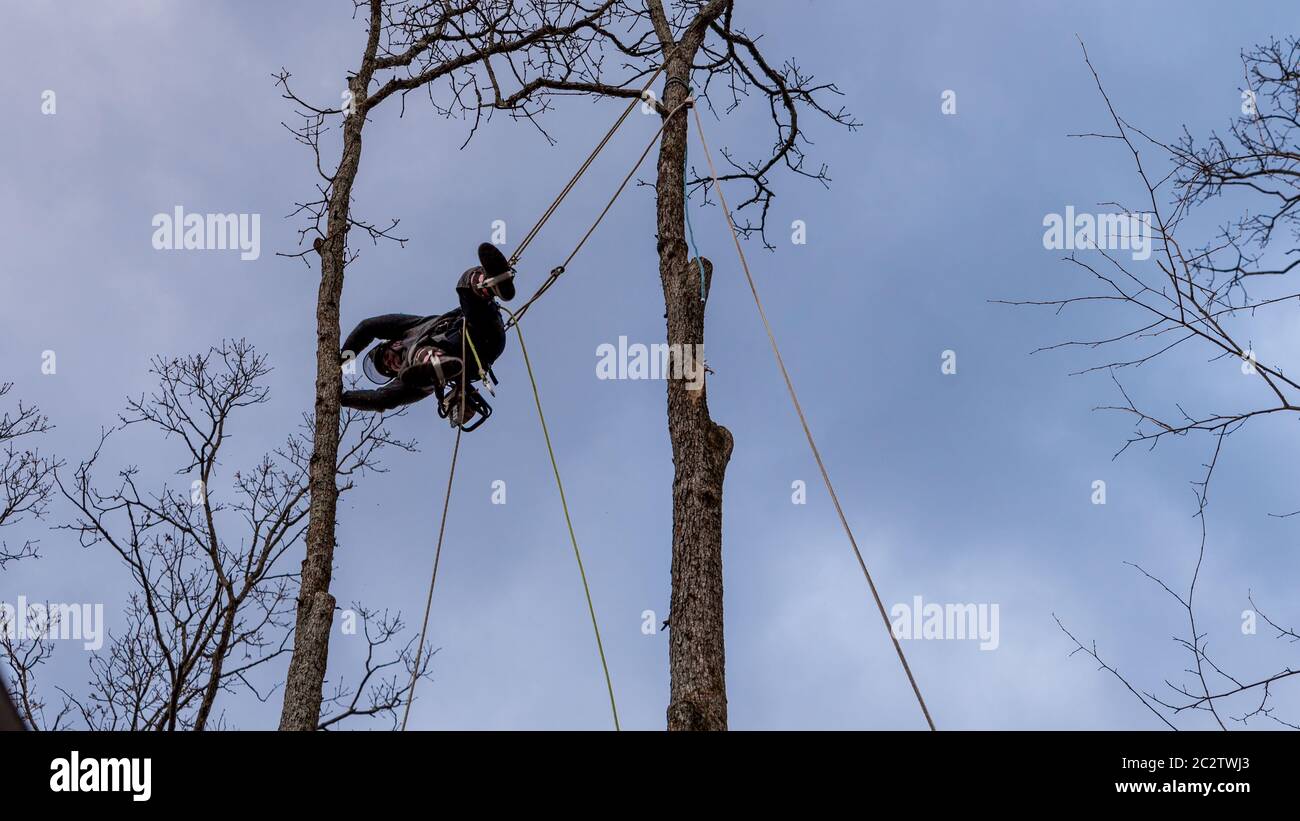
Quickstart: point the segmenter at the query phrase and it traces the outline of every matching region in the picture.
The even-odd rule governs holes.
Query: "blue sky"
[[[777,60],[790,57],[838,87],[863,128],[853,133],[812,120],[812,161],[830,164],[830,190],[791,176],[775,178],[774,252],[747,247],[766,305],[842,501],[886,601],[998,603],[1002,621],[997,651],[961,641],[910,641],[904,646],[940,728],[1153,728],[1157,722],[1120,685],[1070,650],[1053,613],[1144,689],[1182,671],[1180,611],[1123,562],[1131,560],[1184,585],[1199,534],[1191,486],[1211,444],[1195,438],[1111,460],[1131,429],[1128,420],[1091,410],[1117,398],[1106,374],[1068,376],[1098,359],[1074,352],[1028,355],[1035,347],[1117,326],[1105,312],[1038,313],[988,302],[1062,295],[1080,280],[1041,240],[1043,214],[1137,196],[1130,158],[1111,144],[1067,137],[1108,125],[1075,36],[1082,37],[1118,108],[1158,135],[1222,129],[1240,109],[1241,48],[1295,30],[1283,4],[1142,4],[765,2],[748,3],[737,14]],[[331,105],[363,42],[349,2],[16,4],[0,34],[4,175],[0,211],[9,239],[0,275],[0,376],[58,425],[42,446],[75,463],[131,396],[150,388],[149,356],[198,352],[225,338],[245,337],[270,357],[272,402],[239,420],[224,470],[249,464],[288,434],[313,396],[316,271],[272,252],[294,249],[296,221],[283,218],[315,183],[310,157],[280,125],[293,117],[271,74],[288,67],[301,93]],[[692,212],[699,250],[716,263],[707,327],[710,410],[736,437],[723,503],[728,693],[732,728],[921,728],[921,719],[803,441],[717,208]],[[632,188],[525,326],[592,585],[625,728],[662,728],[667,698],[667,634],[643,635],[642,611],[667,615],[672,469],[662,383],[596,379],[596,348],[619,338],[658,343],[664,335],[649,189]],[[440,651],[411,723],[424,728],[607,728],[609,712],[577,575],[518,349],[513,341],[495,369],[502,379],[493,420],[465,441],[429,635]],[[380,312],[432,313],[452,307],[454,282],[498,218],[516,242],[614,116],[619,102],[567,100],[546,124],[558,145],[501,118],[460,151],[467,124],[439,119],[413,97],[402,121],[389,108],[369,128],[355,198],[363,216],[400,219],[407,246],[361,244],[343,296],[343,326]],[[1287,645],[1238,629],[1248,590],[1285,618],[1297,569],[1294,521],[1266,516],[1299,508],[1290,453],[1297,434],[1279,420],[1242,431],[1221,460],[1199,616],[1217,652],[1245,676],[1283,667]],[[335,596],[420,617],[452,435],[427,407],[416,407],[395,429],[421,442],[420,454],[396,454],[341,503]],[[42,538],[45,556],[5,570],[0,597],[121,605],[127,578],[112,556],[45,528],[69,514],[62,503],[18,533]],[[525,294],[568,250],[654,130],[652,118],[635,117],[532,247],[520,270]],[[150,218],[174,208],[262,214],[261,258],[244,262],[235,253],[154,251]],[[1158,401],[1238,402],[1252,395],[1232,364],[1192,355],[1129,376],[1133,389]],[[154,486],[169,480],[177,444],[141,436],[110,447],[105,465],[139,464]],[[761,152],[770,140],[754,112],[708,122],[710,143]],[[274,727],[279,695],[267,704],[232,698],[223,705],[233,726]],[[85,677],[85,654],[62,646],[44,678],[76,691]],[[1261,321],[1251,339],[1274,350],[1295,345],[1295,326]],[[363,643],[335,634],[330,675],[355,668]],[[58,374],[41,375],[41,351],[57,351]],[[42,90],[57,91],[57,115],[40,114]],[[808,504],[790,504],[791,482],[808,482]],[[807,245],[787,241],[794,219],[807,223]],[[1107,505],[1090,504],[1093,480],[1107,481]],[[491,483],[506,480],[508,504],[491,505]],[[940,374],[942,351],[957,352],[958,373]],[[957,92],[957,115],[940,113],[943,90]],[[1294,688],[1277,692],[1279,707],[1298,706]]]

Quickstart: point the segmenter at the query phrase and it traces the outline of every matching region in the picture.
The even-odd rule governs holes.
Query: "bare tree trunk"
[[[297,610],[294,648],[287,676],[280,730],[315,730],[319,721],[335,602],[330,590],[334,549],[337,496],[336,471],[339,443],[340,400],[342,387],[339,310],[344,278],[350,197],[361,154],[363,113],[346,118],[343,134],[343,152],[329,201],[326,238],[320,243],[321,273],[316,315],[317,334],[314,439],[309,471],[310,513]],[[363,111],[370,71],[363,68],[362,74],[350,80],[358,111]],[[372,22],[371,40],[378,37],[377,22]]]
[[[722,506],[724,473],[734,445],[731,433],[709,417],[705,387],[693,391],[686,380],[670,379],[667,384],[667,415],[674,462],[673,499],[671,629],[669,645],[670,693],[667,720],[669,730],[727,730],[722,571]],[[703,345],[705,304],[701,296],[701,271],[689,254],[684,228],[685,210],[684,170],[689,113],[685,108],[668,122],[661,139],[657,172],[657,217],[661,281],[665,302],[669,345]],[[687,98],[690,61],[695,48],[681,48],[669,57],[663,105],[671,112]]]
[[[0,679],[0,731],[19,731],[27,729],[20,716],[17,708],[13,702],[2,679]]]

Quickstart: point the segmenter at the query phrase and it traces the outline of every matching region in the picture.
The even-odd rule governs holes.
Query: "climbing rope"
[[[505,328],[513,327],[518,337],[561,502],[564,516],[578,566],[608,693],[615,730],[621,730],[613,687],[584,564],[573,525],[561,476],[540,399],[540,394],[520,324],[523,315],[554,283],[566,270],[611,209],[662,134],[668,122],[694,100],[688,98],[663,117],[658,128],[606,204],[563,262],[556,266],[535,293],[515,311],[501,306],[510,315]],[[509,261],[512,267],[518,262],[527,247],[641,99],[662,70],[661,66],[650,79],[639,98],[633,100],[521,242]]]
[[[510,259],[512,268],[521,258],[525,250],[584,174],[612,138],[635,107],[644,100],[647,93],[659,75],[664,69],[664,65],[660,65],[643,87],[638,97],[634,98],[591,152],[568,182],[521,241]]]
[[[760,298],[740,242],[739,235],[728,208],[704,134],[702,121],[697,108],[695,112],[696,128],[709,169],[711,178],[733,239],[741,264],[780,370],[825,485],[874,599],[902,666],[931,731],[937,729],[924,700],[898,639],[894,634],[882,600],[854,537],[813,437]]]
[[[578,566],[609,697],[615,730],[621,730],[611,678],[585,569],[573,526],[562,481],[541,402],[539,391],[520,325],[523,314],[543,295],[566,270],[611,209],[662,134],[668,122],[679,112],[693,102],[689,97],[662,118],[660,125],[606,204],[563,262],[554,268],[536,292],[516,312],[503,307],[510,315],[506,328],[513,327],[518,337],[561,502],[566,524]],[[634,100],[589,156],[568,184],[517,248],[511,260],[512,267],[520,258],[524,250],[609,140],[638,101]],[[662,68],[651,77],[651,84]]]
[[[531,297],[514,312],[506,324],[508,328],[516,325],[525,313],[554,283],[561,276],[611,209],[662,134],[668,123],[679,112],[693,104],[693,99],[688,98],[663,117],[660,125],[618,187],[594,221],[562,263],[553,269],[548,277]]]
[[[420,637],[412,671],[401,728],[405,732],[418,678],[439,565],[449,507],[450,497],[457,463],[462,431],[458,426],[454,444],[450,467],[430,583],[428,589]],[[464,363],[466,342],[469,338],[467,324],[462,316],[462,363]],[[460,418],[464,420],[465,402],[465,390],[463,386],[460,392]]]
[[[559,493],[564,516],[574,553],[578,566],[595,638],[608,692],[615,730],[621,730],[612,683],[584,564],[576,537],[561,476],[540,399],[540,394],[520,325],[516,322],[514,329],[517,335],[529,378],[545,442]]]
[[[471,336],[468,331],[467,320],[462,319],[462,324],[464,337],[468,342],[470,350],[474,357],[477,369],[484,387],[488,390],[489,394],[495,395],[487,370],[483,365]],[[463,394],[462,396],[462,411],[461,418],[464,419],[463,408]]]

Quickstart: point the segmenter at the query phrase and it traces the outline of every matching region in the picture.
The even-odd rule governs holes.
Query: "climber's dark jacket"
[[[439,387],[428,379],[427,369],[411,368],[414,356],[421,347],[434,346],[459,361],[464,345],[465,359],[462,367],[470,381],[482,380],[478,360],[488,369],[505,350],[505,326],[494,294],[508,301],[515,296],[513,277],[504,256],[495,246],[485,243],[479,249],[479,257],[484,264],[464,271],[456,286],[460,306],[447,313],[434,315],[388,314],[362,320],[343,342],[342,357],[358,358],[374,340],[401,341],[403,364],[392,382],[376,390],[351,390],[342,392],[342,404],[346,407],[378,411],[388,410],[425,398]],[[461,335],[465,318],[478,361]],[[495,282],[486,287],[482,284],[495,278]]]

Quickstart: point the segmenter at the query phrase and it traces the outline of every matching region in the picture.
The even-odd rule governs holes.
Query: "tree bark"
[[[686,380],[670,379],[667,383],[667,415],[674,462],[670,635],[669,643],[670,695],[667,718],[668,730],[727,730],[722,573],[722,506],[724,474],[733,446],[732,434],[710,418],[705,387],[691,391]],[[703,345],[704,339],[705,302],[701,298],[701,269],[691,258],[685,236],[685,196],[684,183],[689,111],[683,108],[667,124],[660,142],[657,172],[657,218],[661,282],[665,300],[668,342],[672,345]],[[695,49],[685,40],[682,47],[668,54],[663,104],[671,112],[687,98],[691,59]]]
[[[202,700],[194,722],[194,731],[204,731],[220,689],[224,664],[230,651],[231,641],[233,637],[238,604],[228,583],[218,589],[217,596],[225,595],[229,604],[228,610],[222,619],[221,633],[217,645],[212,654],[211,667]]]
[[[318,727],[332,622],[336,601],[330,590],[335,542],[337,496],[336,471],[339,443],[340,400],[342,387],[339,311],[344,279],[350,198],[360,159],[370,61],[365,60],[362,72],[349,80],[357,111],[344,121],[343,150],[329,201],[326,236],[318,247],[321,259],[321,274],[316,313],[317,337],[313,451],[309,467],[310,506],[305,558],[302,564],[296,619],[294,647],[286,682],[279,730],[313,730]],[[371,44],[378,36],[377,21],[372,21]],[[375,53],[370,45],[367,55]]]
[[[27,729],[1,677],[0,680],[0,731],[21,731]]]

